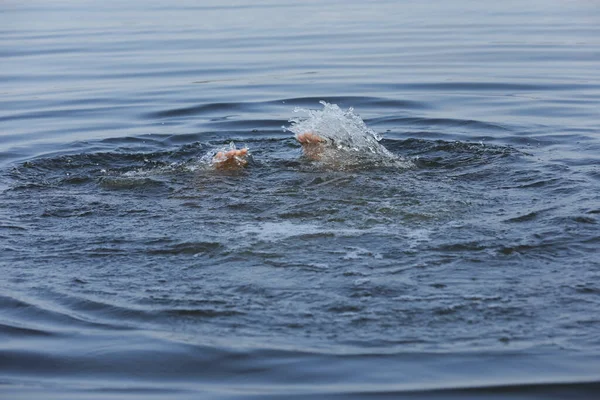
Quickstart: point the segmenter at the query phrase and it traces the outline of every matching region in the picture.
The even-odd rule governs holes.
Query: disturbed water
[[[336,1],[182,2],[166,6],[158,2],[67,2],[3,2],[0,6],[0,384],[1,398],[89,399],[96,398],[375,398],[472,399],[595,398],[600,388],[600,8],[595,1],[459,2]],[[385,162],[367,157],[358,162],[326,164],[305,158],[293,134],[308,127],[354,145],[364,139],[367,147],[384,145]],[[250,149],[251,163],[242,171],[218,171],[209,164],[212,153],[232,143]]]

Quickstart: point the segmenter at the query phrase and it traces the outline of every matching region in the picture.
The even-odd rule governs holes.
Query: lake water
[[[255,1],[105,2],[67,1],[0,2],[0,397],[8,399],[234,399],[299,398],[529,399],[597,398],[600,386],[600,2],[590,0],[514,1]],[[306,110],[325,110],[320,100],[353,112],[383,138],[381,142],[401,163],[336,168],[306,159],[289,129],[291,118],[307,118]],[[244,171],[216,171],[201,160],[231,142],[248,147],[253,159]]]

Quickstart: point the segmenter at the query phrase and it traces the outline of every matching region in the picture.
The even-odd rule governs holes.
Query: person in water
[[[241,149],[234,149],[227,151],[220,151],[216,153],[212,160],[213,164],[216,169],[227,170],[236,169],[245,167],[248,163],[248,148],[243,148]]]
[[[290,119],[291,124],[286,130],[294,133],[296,139],[302,146],[304,157],[325,166],[337,169],[353,168],[368,165],[400,165],[408,168],[411,164],[387,150],[380,142],[381,138],[378,134],[366,126],[363,120],[350,108],[345,111],[341,109],[336,105],[321,101],[324,107],[323,111],[296,109],[310,114],[307,118],[294,118]],[[232,145],[231,149],[219,151],[212,159],[213,166],[217,169],[240,169],[249,164],[249,153],[247,148],[237,149]]]
[[[245,167],[248,163],[249,152],[247,147],[241,149],[234,149],[227,151],[220,151],[216,153],[212,160],[213,164],[216,169],[225,170],[239,169]],[[310,132],[306,132],[295,136],[302,146],[304,155],[311,160],[319,160],[328,144],[328,141],[314,133]]]

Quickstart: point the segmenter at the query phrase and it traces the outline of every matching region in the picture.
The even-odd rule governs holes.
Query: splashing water
[[[248,149],[248,146],[239,147],[239,149],[233,141],[228,144],[229,145],[224,145],[210,151],[200,158],[199,165],[205,168],[214,168],[217,161],[221,161],[224,159],[216,160],[215,157],[220,153],[225,153],[236,150]],[[237,155],[235,158],[238,159]]]
[[[331,145],[332,151],[336,152],[339,158],[358,157],[363,159],[368,158],[378,160],[391,160],[397,158],[379,143],[381,136],[367,126],[363,120],[353,112],[353,108],[343,111],[338,105],[320,101],[324,108],[323,110],[311,110],[296,108],[294,112],[304,112],[309,116],[293,118],[288,121],[293,125],[283,128],[298,135],[303,133],[310,132],[326,139]]]

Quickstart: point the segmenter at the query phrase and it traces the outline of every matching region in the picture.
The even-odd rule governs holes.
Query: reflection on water
[[[320,397],[369,398],[385,396],[423,398],[593,398],[598,391],[599,194],[599,11],[594,2],[411,2],[305,1],[292,3],[239,1],[227,5],[217,2],[143,3],[33,2],[0,4],[0,204],[0,392],[12,398],[179,398]],[[293,134],[318,133],[335,145],[334,162],[305,158]],[[222,171],[211,167],[212,156],[232,143],[253,155],[247,169]]]

